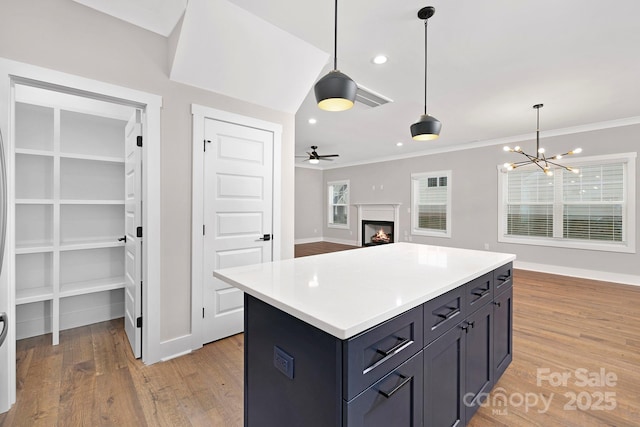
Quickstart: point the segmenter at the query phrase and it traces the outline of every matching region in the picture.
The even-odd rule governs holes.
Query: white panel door
[[[141,111],[137,110],[127,124],[125,130],[125,234],[124,238],[125,244],[125,330],[135,357],[140,359],[142,351],[141,326],[138,326],[138,319],[142,317],[142,267],[142,237],[138,230],[142,231],[142,187],[141,162],[142,148],[137,145],[138,137],[142,135],[141,130]]]
[[[203,309],[204,323],[203,342],[210,342],[244,331],[243,305],[243,292],[211,276],[212,270],[272,261],[273,132],[211,119],[205,119],[204,188],[204,282]]]

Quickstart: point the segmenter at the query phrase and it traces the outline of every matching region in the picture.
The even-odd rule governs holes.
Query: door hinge
[[[203,223],[203,235],[205,235],[205,226]]]
[[[202,311],[202,315],[203,319],[205,316],[204,312],[205,314],[205,309],[203,306]]]
[[[208,143],[211,143],[211,140],[204,140],[204,142],[203,146],[205,153],[206,151],[206,147]]]
[[[138,317],[136,320],[136,326],[137,328],[141,328],[142,326],[142,317]]]
[[[138,147],[142,147],[143,145],[143,137],[141,136],[137,136],[137,138],[136,143]]]
[[[143,237],[143,232],[142,227],[137,227],[136,232],[136,237],[140,238]]]

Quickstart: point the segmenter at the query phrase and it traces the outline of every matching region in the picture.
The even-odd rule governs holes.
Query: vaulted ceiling
[[[365,87],[393,101],[373,109],[358,103],[352,110],[336,113],[318,110],[313,97],[313,83],[331,68],[333,56],[333,0],[258,0],[74,0],[166,36],[185,13],[170,78],[272,108],[296,113],[296,152],[302,154],[315,144],[319,153],[340,153],[340,159],[319,166],[330,167],[532,138],[535,130],[534,104],[545,103],[541,113],[542,136],[568,128],[585,129],[640,122],[640,56],[637,52],[640,44],[640,1],[620,0],[605,3],[588,0],[482,0],[433,0],[428,2],[412,0],[341,0],[338,4],[338,68]],[[416,16],[418,9],[430,4],[437,12],[429,21],[429,112],[443,123],[441,136],[433,142],[412,142],[408,127],[422,114],[424,58],[424,24]],[[371,63],[375,54],[385,54],[389,61],[382,66]]]

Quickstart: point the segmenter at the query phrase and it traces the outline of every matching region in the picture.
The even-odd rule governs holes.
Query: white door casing
[[[243,292],[213,277],[211,273],[214,269],[226,268],[272,261],[273,185],[273,132],[233,123],[212,119],[205,119],[204,124],[204,230],[204,261],[203,266],[204,288],[203,294],[204,316],[203,342],[213,341],[244,331]]]
[[[141,159],[142,147],[138,146],[138,138],[142,136],[141,111],[137,109],[125,128],[125,234],[124,238],[125,244],[125,315],[124,320],[126,333],[135,357],[140,358],[142,354],[142,341],[141,337],[142,327],[138,323],[138,319],[142,319],[142,233],[137,232],[142,230],[142,164]]]
[[[145,110],[144,128],[146,137],[143,153],[145,188],[143,203],[147,211],[152,211],[153,215],[144,214],[143,221],[146,234],[145,239],[147,246],[144,256],[144,276],[148,284],[143,291],[145,307],[154,307],[156,311],[145,310],[148,319],[144,326],[144,363],[149,364],[171,356],[171,354],[164,354],[160,339],[161,312],[156,308],[160,306],[160,258],[161,252],[160,229],[160,132],[162,97],[149,93],[11,60],[0,58],[0,128],[4,130],[5,144],[5,154],[11,152],[13,146],[12,95],[12,85],[14,81],[24,79],[30,82],[69,90],[73,93],[84,92],[113,101],[117,100],[127,105],[134,105]],[[14,243],[15,237],[13,232],[15,221],[13,210],[14,201],[13,182],[8,182],[8,200],[10,205],[7,221],[8,238],[6,244],[6,254],[3,271],[0,277],[0,304],[4,310],[6,306],[10,315],[9,332],[6,343],[0,350],[0,413],[8,410],[15,401],[16,393],[15,322],[15,268],[9,260],[15,258]],[[12,177],[13,165],[11,159],[7,158],[7,167],[8,177]],[[182,349],[178,349],[173,352],[178,353]]]

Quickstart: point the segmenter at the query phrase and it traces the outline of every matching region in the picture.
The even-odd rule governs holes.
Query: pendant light
[[[337,69],[337,13],[338,1],[335,0],[334,31],[334,69],[324,76],[315,84],[314,91],[319,108],[328,111],[343,111],[352,108],[356,99],[357,84],[349,77]]]
[[[435,12],[435,8],[431,6],[427,6],[418,11],[418,15],[419,19],[424,20],[425,32],[425,68],[424,110],[424,114],[422,114],[417,122],[411,125],[411,130],[412,138],[419,141],[432,140],[438,138],[442,126],[441,122],[434,117],[427,114],[427,49],[428,45],[427,30],[428,19],[433,16]]]
[[[545,153],[545,149],[540,147],[539,135],[540,133],[540,127],[539,122],[540,110],[543,106],[543,104],[537,104],[532,107],[537,110],[536,141],[536,155],[526,154],[521,147],[517,146],[514,149],[507,146],[503,147],[504,151],[520,153],[525,156],[528,160],[512,163],[505,163],[503,166],[509,171],[521,166],[534,164],[538,167],[548,176],[552,176],[553,172],[550,166],[555,166],[577,174],[579,173],[579,169],[555,163],[554,160],[558,160],[568,155],[577,154],[582,152],[582,148],[577,148],[571,151],[551,157],[546,157]]]

